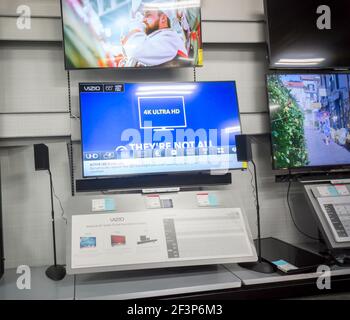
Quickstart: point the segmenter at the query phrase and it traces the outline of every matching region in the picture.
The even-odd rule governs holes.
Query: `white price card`
[[[161,208],[161,203],[160,196],[158,195],[149,195],[145,197],[146,201],[146,207],[149,209],[157,209]]]
[[[99,212],[110,211],[114,211],[115,209],[115,203],[114,199],[93,199],[92,202],[92,212]]]
[[[347,196],[350,195],[350,193],[346,185],[336,185],[334,186],[337,191],[339,195],[343,196]]]

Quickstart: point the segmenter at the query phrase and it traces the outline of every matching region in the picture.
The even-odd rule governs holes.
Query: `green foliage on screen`
[[[277,74],[269,77],[268,82],[269,102],[271,109],[271,119],[272,141],[273,153],[275,168],[277,169],[294,168],[307,166],[309,162],[304,131],[304,115],[297,102],[291,94],[289,89],[285,87]]]

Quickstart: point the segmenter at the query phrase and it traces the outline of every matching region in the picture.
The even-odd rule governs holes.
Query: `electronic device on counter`
[[[267,33],[270,61],[270,68],[277,69],[285,68],[294,69],[349,69],[350,65],[350,58],[348,54],[350,47],[348,29],[348,24],[350,17],[350,2],[347,0],[319,0],[297,1],[293,1],[265,0],[265,9],[267,24]]]
[[[276,269],[286,274],[296,274],[310,272],[316,272],[318,267],[321,265],[327,264],[327,260],[323,257],[319,255],[314,253],[297,247],[275,238],[266,238],[261,240],[262,253],[263,259],[267,261],[273,265]]]
[[[267,76],[268,93],[270,117],[273,167],[276,170],[293,170],[293,173],[313,171],[329,171],[350,169],[350,115],[347,111],[350,107],[349,97],[350,83],[350,74],[344,73],[317,73],[310,74],[272,73]]]
[[[340,197],[338,198],[319,198],[318,201],[323,211],[326,218],[331,229],[336,242],[350,242],[350,197]]]
[[[350,261],[350,216],[349,212],[350,208],[350,186],[346,184],[336,185],[326,183],[324,184],[314,184],[304,185],[305,194],[313,213],[319,228],[320,234],[330,254],[339,265],[348,265]]]
[[[311,188],[313,196],[314,196],[320,209],[323,218],[331,232],[332,237],[335,243],[339,244],[346,243],[350,246],[350,189],[348,184],[337,185],[325,184],[323,185],[318,185]]]
[[[204,173],[245,168],[244,163],[238,162],[235,138],[241,131],[236,85],[235,81],[221,81],[223,82],[169,83],[80,83],[80,107],[81,121],[83,178],[97,178],[143,176],[158,174],[168,174]],[[145,188],[151,188],[148,184]]]

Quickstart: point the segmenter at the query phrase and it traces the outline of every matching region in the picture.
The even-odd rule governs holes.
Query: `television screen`
[[[275,169],[282,169],[320,167],[342,167],[350,165],[350,104],[349,100],[350,86],[350,74],[268,74],[268,91],[271,126],[273,161]]]
[[[265,0],[265,10],[267,19],[270,57],[270,66],[275,69],[280,68],[292,68],[296,69],[305,68],[350,68],[350,45],[349,36],[350,0],[305,0],[288,1],[274,0]]]
[[[235,82],[198,82],[194,83],[133,83],[90,83],[80,84],[80,99],[83,165],[83,177],[115,176],[200,171],[223,170],[242,168],[242,163],[238,162],[236,153],[235,136],[241,132],[241,128]]]
[[[202,65],[202,57],[201,12],[200,0],[61,0],[66,69],[113,68],[171,67],[190,67]]]

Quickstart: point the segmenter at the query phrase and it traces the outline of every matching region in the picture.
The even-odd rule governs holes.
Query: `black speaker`
[[[44,144],[35,144],[34,147],[34,153],[35,169],[36,171],[45,170],[50,170],[49,159],[49,151],[48,147]]]
[[[248,162],[252,161],[252,152],[251,143],[250,139],[251,139],[249,135],[237,135],[236,138],[237,158],[239,162]]]

